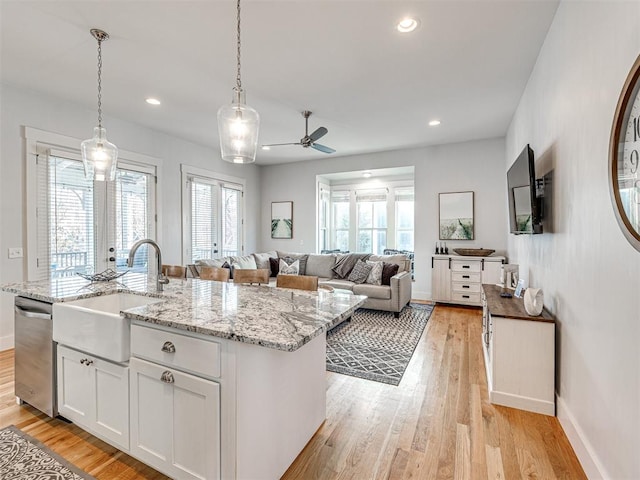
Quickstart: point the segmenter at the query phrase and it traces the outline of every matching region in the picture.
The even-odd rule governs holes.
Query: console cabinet
[[[500,296],[502,288],[495,285],[482,284],[483,322],[482,342],[490,402],[497,404],[553,416],[555,412],[554,376],[555,372],[555,325],[553,317],[545,310],[537,317],[529,316],[525,311],[522,298],[504,298]]]
[[[480,306],[482,305],[481,296],[481,284],[486,283],[499,283],[501,266],[506,261],[505,257],[501,256],[477,257],[454,255],[433,255],[432,260],[432,300],[436,302]]]

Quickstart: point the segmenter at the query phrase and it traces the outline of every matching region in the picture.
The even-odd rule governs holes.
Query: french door
[[[92,182],[85,179],[83,166],[79,156],[70,152],[47,150],[46,154],[39,154],[37,161],[37,246],[37,275],[39,279],[53,279],[82,273],[87,274],[98,273],[110,268],[117,271],[125,270],[129,250],[133,243],[143,238],[155,238],[156,234],[156,174],[155,167],[119,161],[116,178],[113,182]],[[137,254],[133,270],[145,271],[154,263],[149,261],[149,253],[142,250]]]

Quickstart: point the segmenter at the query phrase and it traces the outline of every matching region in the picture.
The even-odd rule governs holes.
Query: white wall
[[[343,157],[322,156],[318,160],[261,167],[262,185],[262,223],[259,246],[262,251],[277,249],[287,251],[314,252],[316,247],[316,176],[329,173],[404,166],[415,166],[415,282],[413,288],[413,298],[431,299],[431,257],[438,239],[438,192],[475,191],[475,241],[447,241],[449,249],[457,247],[480,247],[496,249],[498,254],[506,252],[507,230],[506,175],[504,169],[504,139],[485,140],[407,150]],[[294,235],[292,240],[270,239],[270,213],[271,201],[294,201]]]
[[[26,247],[24,200],[25,155],[21,127],[27,126],[76,138],[80,141],[91,136],[96,118],[95,111],[42,95],[23,91],[4,85],[0,85],[0,284],[25,280],[26,270],[23,260],[7,258],[7,248],[12,247]],[[148,155],[162,160],[161,177],[158,186],[158,197],[162,214],[159,238],[165,263],[181,264],[181,223],[180,164],[184,163],[224,174],[246,179],[245,202],[245,223],[249,226],[246,230],[245,250],[249,252],[255,251],[257,243],[256,229],[250,227],[259,224],[260,200],[259,168],[253,165],[234,165],[221,161],[219,150],[198,145],[118,119],[106,117],[104,121],[110,141],[114,142],[120,149]],[[6,293],[0,293],[0,350],[13,347],[13,296]],[[215,112],[211,111],[212,132],[216,128]]]
[[[540,161],[537,173],[553,170],[553,233],[534,236],[509,236],[509,257],[521,266],[521,276],[533,286],[544,288],[546,306],[557,316],[557,372],[558,416],[590,478],[639,479],[640,474],[640,254],[625,239],[615,219],[608,186],[608,147],[613,117],[620,92],[629,70],[640,52],[640,2],[581,2],[565,1],[560,6],[507,135],[506,155],[508,167],[526,143],[530,143]]]

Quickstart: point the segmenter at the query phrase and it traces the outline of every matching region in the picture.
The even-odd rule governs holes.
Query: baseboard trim
[[[559,395],[556,400],[557,406],[557,417],[587,477],[592,480],[601,479],[609,479],[605,469],[599,460],[592,446],[572,414],[565,401]]]
[[[14,335],[7,335],[9,336],[4,336],[0,337],[0,351],[8,350],[14,348],[15,341],[14,340]]]
[[[502,392],[489,390],[490,402],[496,404],[524,410],[551,416],[555,416],[555,407],[554,403],[549,401]]]

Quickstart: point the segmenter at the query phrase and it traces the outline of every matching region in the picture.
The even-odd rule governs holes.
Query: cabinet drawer
[[[183,370],[208,377],[220,377],[220,356],[220,344],[215,342],[138,325],[131,325],[131,356],[142,358],[181,370]]]
[[[457,282],[452,282],[452,291],[454,292],[461,293],[465,294],[470,292],[480,294],[481,289],[481,285],[479,283]],[[478,294],[478,299],[480,298]]]
[[[453,260],[451,267],[453,272],[481,272],[481,266],[480,262],[476,261],[465,261]]]
[[[474,283],[480,283],[481,276],[480,273],[474,272],[461,272],[457,271],[451,273],[451,278],[453,282]]]
[[[480,305],[480,293],[452,292],[452,301],[456,303],[476,304]]]

